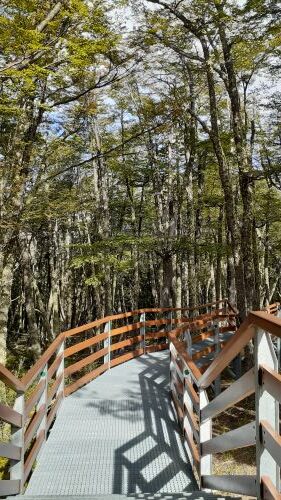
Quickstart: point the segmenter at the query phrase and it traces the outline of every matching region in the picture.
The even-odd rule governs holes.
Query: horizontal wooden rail
[[[64,374],[62,373],[55,381],[51,387],[48,391],[48,406],[50,405],[58,389],[64,378]]]
[[[183,398],[183,394],[184,390],[183,386],[183,382],[182,382],[177,378],[175,374],[171,376],[173,377],[172,379],[174,388],[177,395],[181,397],[181,399]]]
[[[123,349],[125,347],[131,346],[138,343],[142,342],[143,338],[141,335],[138,335],[121,341],[117,342],[110,345],[110,350],[111,352],[115,351],[119,349]]]
[[[65,375],[66,377],[78,371],[79,371],[86,366],[104,357],[108,352],[108,348],[103,348],[86,357],[79,361],[65,368]]]
[[[22,415],[16,411],[12,409],[7,406],[0,403],[0,417],[3,421],[13,425],[14,426],[18,428],[22,428]]]
[[[209,303],[203,304],[199,306],[191,308],[187,307],[181,308],[168,308],[170,307],[162,308],[146,308],[119,314],[108,316],[94,321],[85,325],[71,329],[62,333],[67,338],[77,334],[82,333],[94,328],[98,327],[111,321],[114,321],[140,315],[144,313],[148,314],[150,313],[152,314],[170,312],[187,311],[189,312],[198,311],[201,309],[205,309],[208,307],[212,307],[219,304],[225,303],[227,299],[222,299],[217,301]]]
[[[192,353],[192,360],[194,361],[198,360],[207,355],[215,351],[216,349],[216,345],[214,344],[215,345],[210,345],[206,347],[205,347],[199,351],[195,351],[193,355]],[[221,341],[220,345],[222,346],[223,344]]]
[[[182,411],[181,401],[182,395],[181,385],[176,380],[184,381],[183,408],[183,428],[189,451],[193,457],[198,452],[199,473],[203,487],[245,495],[258,496],[259,487],[254,476],[218,476],[211,473],[210,457],[215,454],[250,446],[256,444],[257,425],[256,421],[244,425],[237,429],[231,429],[224,434],[213,437],[210,424],[215,417],[254,393],[257,387],[262,385],[261,394],[265,391],[276,401],[281,403],[281,375],[265,365],[255,367],[233,382],[222,392],[206,403],[200,396],[209,387],[216,388],[216,382],[222,373],[241,352],[251,339],[263,338],[255,335],[264,335],[258,332],[267,332],[281,338],[281,319],[273,315],[277,312],[277,307],[273,307],[267,312],[260,311],[250,313],[238,330],[232,320],[236,313],[234,307],[231,314],[215,317],[217,311],[212,315],[208,313],[201,318],[197,316],[193,322],[191,318],[180,327],[169,332],[171,362],[170,366],[171,376],[171,389],[175,408],[181,423]],[[228,341],[219,343],[224,347],[202,373],[195,372],[186,354],[187,346],[184,341],[178,338],[186,331],[190,333],[192,345],[196,348],[196,343],[215,338],[215,330],[208,328],[210,323],[214,326],[216,322],[219,326],[219,333],[233,332]],[[269,453],[277,465],[281,466],[281,435],[265,420],[260,423],[260,433],[262,437],[262,445]],[[272,482],[266,482],[266,478],[262,483],[263,489],[267,497],[281,500],[281,496]],[[193,363],[217,349],[214,343],[194,351],[192,357]],[[273,348],[268,334],[261,350],[261,359],[267,359],[266,349],[272,350],[274,360]],[[201,330],[199,334],[192,335],[192,330],[196,331]],[[228,324],[224,325],[225,320]]]
[[[165,341],[165,343],[153,344],[145,347],[145,353],[159,352],[160,351],[168,349],[168,345]]]
[[[185,388],[187,392],[197,413],[199,413],[199,408],[200,404],[199,401],[199,397],[190,381],[186,378],[185,379]],[[185,399],[184,397],[184,401],[185,403]]]
[[[177,390],[172,380],[171,383],[171,393],[174,404],[177,414],[178,421],[180,422],[180,426],[182,426],[183,419],[184,415],[183,410],[183,404],[179,398],[178,395]]]
[[[107,332],[92,337],[86,340],[80,342],[76,344],[65,349],[64,353],[64,357],[66,358],[74,354],[90,347],[94,345],[98,344],[102,342],[109,337]]]
[[[35,435],[39,427],[41,422],[45,415],[46,407],[45,405],[42,405],[32,418],[25,432],[24,437],[24,447],[26,451],[28,447]]]
[[[181,363],[180,358],[178,358],[174,355],[172,351],[171,352],[171,366],[170,364],[171,373],[174,371],[172,370],[176,371],[177,375],[178,376],[180,380],[184,381],[183,369]]]
[[[201,388],[206,389],[222,372],[237,356],[253,337],[255,333],[255,326],[247,318],[239,328],[236,333],[226,344],[224,348],[217,356],[203,375],[199,377],[198,384]]]
[[[0,380],[10,388],[17,392],[18,393],[23,393],[25,390],[25,384],[10,372],[4,365],[0,364]]]
[[[199,447],[200,441],[199,434],[200,430],[199,423],[197,419],[197,415],[193,412],[188,403],[184,403],[184,415],[188,421],[193,433],[193,437],[194,437],[197,444]],[[184,430],[185,428],[185,421],[184,423]]]
[[[270,314],[274,314],[275,315],[277,314],[280,307],[280,303],[278,302],[276,302],[276,303],[268,305],[264,310]]]
[[[274,485],[271,480],[268,476],[262,476],[261,480],[262,492],[262,498],[265,500],[281,500],[281,495]]]
[[[138,322],[136,323],[113,329],[110,332],[110,337],[117,336],[115,335],[120,335],[124,333],[129,333],[127,332],[135,331],[145,326],[145,322]]]
[[[56,357],[56,358],[48,369],[47,376],[48,383],[53,377],[53,376],[59,367],[63,359],[63,353]]]
[[[57,413],[63,398],[63,393],[61,390],[61,392],[57,394],[57,397],[48,415],[47,416],[47,426],[46,430],[49,431],[50,427],[52,424]]]
[[[214,336],[214,331],[207,331],[195,336],[192,336],[192,343],[193,345],[197,343],[199,343],[204,340],[208,339]]]
[[[153,340],[161,338],[168,337],[168,332],[166,332],[163,330],[161,331],[154,332],[150,333],[147,333],[145,336],[145,340]]]
[[[281,337],[281,318],[279,318],[262,311],[257,311],[249,313],[248,317],[250,322],[251,322],[265,331],[274,335],[278,337]]]
[[[36,440],[33,445],[29,453],[24,465],[24,482],[26,481],[30,473],[34,463],[40,450],[45,438],[45,434],[44,430],[43,430],[39,432],[39,433]]]
[[[38,376],[42,370],[46,365],[52,356],[62,344],[64,340],[64,335],[60,334],[53,342],[35,364],[22,378],[22,382],[26,391]]]
[[[186,353],[185,347],[182,342],[181,342],[174,336],[178,329],[176,330],[172,330],[169,334],[168,336],[175,349],[175,350],[178,354],[181,360],[185,365],[185,369],[190,373],[193,379],[197,382],[201,374],[200,370],[197,367],[187,352]]]
[[[107,370],[109,365],[107,363],[102,365],[88,373],[83,376],[78,380],[72,383],[65,388],[65,396],[67,396],[71,394],[78,389],[89,382],[93,380],[98,376]]]
[[[196,443],[193,438],[192,434],[185,428],[184,431],[184,435],[186,439],[188,447],[194,461],[194,465],[198,472],[199,472],[200,468],[200,456],[198,447]]]
[[[31,411],[37,403],[45,388],[45,381],[41,380],[38,384],[25,403],[25,411],[26,421],[29,417],[29,415]]]

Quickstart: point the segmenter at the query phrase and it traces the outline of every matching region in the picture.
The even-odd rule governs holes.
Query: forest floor
[[[256,453],[255,446],[251,446],[249,447],[241,448],[223,453],[218,454],[213,457],[213,473],[219,475],[229,474],[230,475],[256,475]],[[247,398],[240,403],[230,408],[213,421],[213,436],[225,433],[233,429],[233,422],[236,421],[235,428],[238,428],[254,420],[255,418],[255,406],[254,395]],[[252,497],[242,496],[243,499],[246,500]],[[224,493],[227,497],[231,493]]]

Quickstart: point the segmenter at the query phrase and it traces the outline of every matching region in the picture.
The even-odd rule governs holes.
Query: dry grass
[[[255,446],[245,447],[223,453],[216,454],[213,459],[213,473],[220,475],[228,474],[231,475],[256,475],[256,465]],[[255,409],[254,396],[251,396],[223,413],[213,421],[213,436],[222,434],[246,424],[254,420],[255,418]],[[225,496],[229,496],[229,493],[222,492]],[[239,497],[245,499],[251,498],[246,496]]]

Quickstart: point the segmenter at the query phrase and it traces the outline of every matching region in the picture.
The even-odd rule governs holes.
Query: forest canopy
[[[0,9],[0,226],[0,288],[0,362],[5,363],[8,356],[19,364],[23,355],[31,364],[60,331],[106,315],[139,308],[164,306],[185,307],[226,297],[237,306],[242,320],[250,309],[260,309],[281,296],[281,177],[280,154],[281,139],[280,36],[280,3],[271,1],[187,0],[102,0],[3,0]]]

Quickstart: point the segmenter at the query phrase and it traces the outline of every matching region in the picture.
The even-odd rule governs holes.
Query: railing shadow
[[[169,383],[169,362],[167,352],[165,357],[160,356],[158,364],[152,354],[138,358],[137,363],[144,367],[139,372],[139,383],[134,383],[132,388],[126,390],[126,400],[117,400],[111,405],[105,400],[95,400],[87,404],[96,407],[102,415],[110,415],[115,419],[128,421],[128,433],[133,435],[123,444],[114,450],[114,473],[112,489],[112,493],[116,494],[145,493],[169,492],[182,491],[191,492],[198,489],[192,471],[179,429],[174,410],[172,406],[168,389]],[[127,380],[128,385],[132,384],[132,380]],[[140,388],[140,398],[138,398]]]

